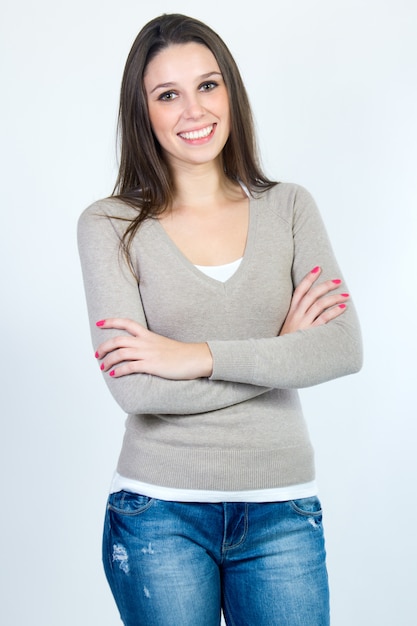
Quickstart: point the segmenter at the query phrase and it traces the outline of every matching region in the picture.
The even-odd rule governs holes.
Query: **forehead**
[[[147,65],[144,76],[145,83],[149,84],[154,81],[173,82],[186,76],[192,77],[211,72],[220,72],[218,64],[212,52],[205,45],[194,42],[180,44],[172,44],[166,48],[162,49]]]

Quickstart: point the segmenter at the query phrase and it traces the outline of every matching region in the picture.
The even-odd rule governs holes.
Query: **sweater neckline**
[[[248,230],[245,248],[241,260],[240,265],[230,278],[223,282],[209,276],[195,265],[187,258],[170,237],[158,220],[152,220],[153,227],[157,229],[164,243],[181,263],[198,278],[212,285],[221,287],[232,283],[240,279],[241,274],[243,274],[248,263],[253,253],[256,229],[257,216],[255,206],[256,199],[249,195],[249,219]]]

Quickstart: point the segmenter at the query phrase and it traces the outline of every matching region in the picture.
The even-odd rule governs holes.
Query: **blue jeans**
[[[286,502],[270,503],[222,503],[216,504],[168,502],[122,491],[110,495],[106,514],[103,543],[103,559],[106,575],[125,626],[219,626],[221,606],[229,626],[329,626],[329,597],[320,501],[315,497]]]

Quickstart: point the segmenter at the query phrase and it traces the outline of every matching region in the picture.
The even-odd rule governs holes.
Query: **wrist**
[[[213,369],[213,358],[210,350],[208,344],[204,342],[205,343],[199,343],[193,344],[193,349],[195,362],[196,372],[196,378],[201,378],[210,377],[212,373]]]

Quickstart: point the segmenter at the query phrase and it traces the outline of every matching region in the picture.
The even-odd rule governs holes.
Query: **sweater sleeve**
[[[137,280],[128,266],[120,249],[120,231],[127,222],[119,219],[111,219],[115,205],[105,200],[94,204],[83,212],[78,221],[78,246],[83,276],[93,347],[94,352],[104,340],[121,334],[120,330],[97,328],[96,321],[112,317],[118,317],[132,319],[147,327],[145,314],[141,301]],[[118,404],[127,414],[149,413],[191,415],[196,413],[212,411],[234,405],[262,394],[268,390],[264,387],[245,383],[208,380],[207,378],[173,381],[146,374],[132,374],[115,379],[104,373],[104,378],[111,393]]]
[[[276,388],[302,388],[318,384],[359,371],[362,365],[362,345],[359,324],[352,300],[350,298],[345,312],[333,321],[321,326],[288,334],[281,337],[259,338],[231,341],[208,341],[214,363],[211,380],[224,380]],[[293,256],[292,279],[295,287],[314,266],[318,265],[323,269],[319,281],[342,277],[319,212],[310,194],[301,187],[297,187],[293,203],[292,218]],[[341,292],[347,291],[344,280],[341,285]]]

